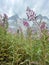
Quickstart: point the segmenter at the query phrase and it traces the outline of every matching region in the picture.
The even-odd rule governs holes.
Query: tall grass
[[[43,31],[42,37],[39,39],[35,39],[31,38],[31,32],[28,33],[28,37],[26,38],[25,39],[22,33],[19,35],[18,34],[14,35],[7,33],[5,29],[1,27],[0,28],[0,65],[49,65],[49,39],[48,41],[49,35],[47,35],[47,31]]]

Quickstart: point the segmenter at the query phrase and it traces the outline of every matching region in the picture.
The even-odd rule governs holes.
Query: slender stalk
[[[46,55],[46,47],[45,43],[46,45],[45,35],[43,33],[43,37],[42,46],[42,65],[46,65],[45,57]]]

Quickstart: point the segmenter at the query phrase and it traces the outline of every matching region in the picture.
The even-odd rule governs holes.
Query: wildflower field
[[[0,16],[0,65],[49,65],[49,32],[47,28],[46,26],[45,28],[45,22],[42,22],[41,24],[41,20],[39,25],[36,20],[37,16],[35,15],[33,11],[28,8],[27,9],[27,13],[26,13],[28,17],[28,20],[33,22],[38,30],[36,34],[35,32],[37,31],[32,31],[33,29],[29,27],[29,23],[27,21],[23,21],[23,23],[24,24],[20,25],[21,24],[22,20],[18,21],[20,24],[19,23],[19,28],[15,34],[12,34],[12,32],[8,33],[10,32],[7,31],[9,26],[8,23],[8,18],[6,14],[5,13],[3,19],[1,15]],[[23,27],[24,28],[21,27],[22,25]],[[26,27],[27,30],[25,30]],[[24,34],[27,33],[27,35]],[[20,30],[20,34],[19,32]],[[10,30],[11,32],[11,29]],[[28,32],[25,32],[26,31]]]

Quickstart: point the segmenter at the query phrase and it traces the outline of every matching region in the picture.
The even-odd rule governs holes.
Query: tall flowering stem
[[[37,22],[36,20],[36,16],[35,12],[28,7],[27,6],[26,13],[28,18],[30,22],[31,21],[37,26],[38,32],[37,33],[39,36],[40,38],[41,32],[40,27]]]

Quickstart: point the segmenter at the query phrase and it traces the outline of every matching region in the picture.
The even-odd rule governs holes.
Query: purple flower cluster
[[[46,28],[46,23],[44,22],[42,22],[40,26],[40,29],[43,30]]]
[[[33,20],[35,20],[36,15],[35,12],[28,7],[27,6],[26,12],[27,16],[30,21]]]
[[[23,21],[24,26],[28,27],[29,25],[30,24],[26,21]]]

